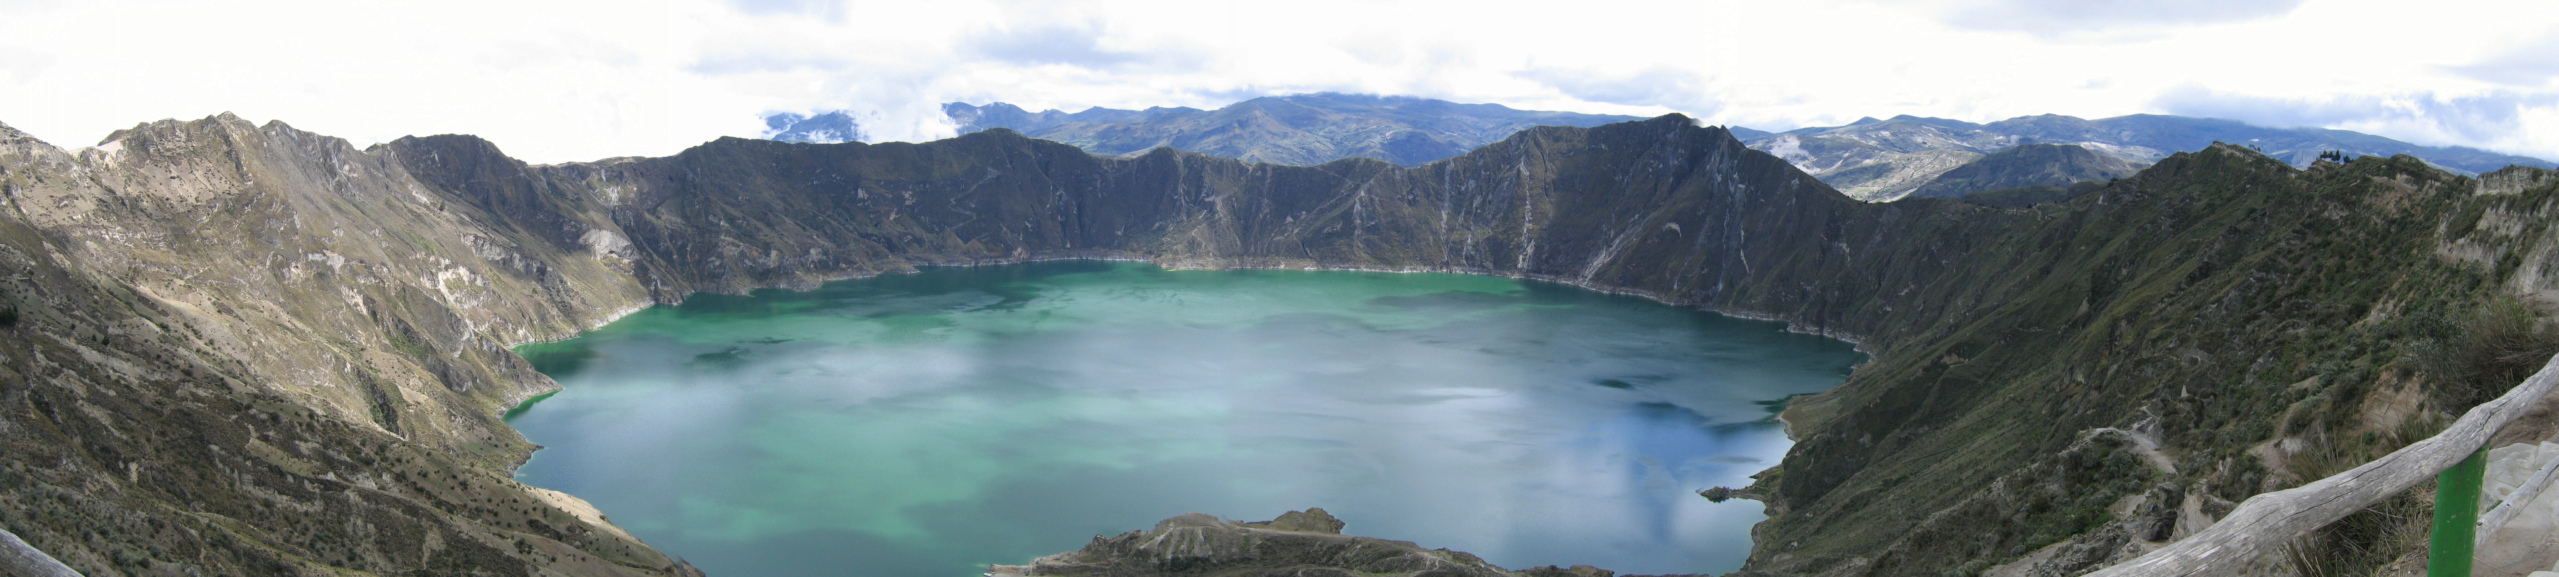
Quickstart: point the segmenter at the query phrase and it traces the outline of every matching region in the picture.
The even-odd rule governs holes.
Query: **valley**
[[[1855,342],[1874,357],[1830,392],[1797,400],[1785,415],[1797,444],[1752,487],[1775,517],[1758,528],[1743,575],[1891,575],[1980,571],[2022,559],[2035,570],[2067,574],[2120,561],[2185,535],[2248,496],[2301,483],[2407,442],[2479,400],[2503,375],[2439,351],[2478,334],[2481,310],[2554,300],[2559,247],[2546,226],[2559,186],[2548,170],[2517,166],[2468,177],[2404,155],[2298,166],[2246,146],[2222,144],[2160,156],[2138,172],[2059,201],[2007,209],[1936,197],[1865,203],[1735,136],[1677,115],[1584,128],[1532,127],[1458,156],[1410,167],[1360,158],[1289,167],[1162,149],[1117,159],[999,129],[923,144],[805,144],[725,138],[668,157],[530,166],[469,135],[405,138],[360,150],[339,139],[227,116],[139,125],[90,148],[64,149],[0,128],[0,265],[17,318],[0,336],[8,370],[0,445],[14,456],[0,490],[8,525],[31,544],[92,573],[419,572],[689,574],[695,569],[510,478],[535,447],[500,419],[506,409],[560,386],[508,347],[571,337],[647,306],[945,266],[1069,259],[1143,260],[1173,269],[1336,269],[1460,273],[1561,283],[1755,319]],[[2176,469],[2153,466],[2150,453],[2088,431],[2109,427],[2141,432]]]

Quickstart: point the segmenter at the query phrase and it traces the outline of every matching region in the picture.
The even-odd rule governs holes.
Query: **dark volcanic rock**
[[[1319,507],[1300,511],[1288,511],[1271,521],[1242,523],[1245,527],[1264,528],[1282,531],[1290,531],[1340,534],[1345,523],[1335,518]]]
[[[1514,575],[1467,553],[1424,549],[1410,542],[1340,535],[1340,522],[1314,508],[1304,513],[1292,511],[1271,522],[1233,523],[1196,512],[1160,521],[1152,530],[1096,538],[1082,550],[1044,557],[1022,566],[991,566],[989,576],[1101,576],[1124,577],[1175,576],[1394,576],[1509,577]],[[1334,530],[1304,530],[1293,528],[1306,524]],[[1595,575],[1579,574],[1575,577],[1610,577],[1604,570]]]
[[[1568,568],[1546,566],[1510,572],[1467,553],[1421,547],[1411,542],[1341,535],[1342,523],[1318,508],[1288,512],[1273,521],[1235,523],[1197,512],[1166,519],[1148,531],[1132,531],[1113,537],[1096,536],[1084,549],[1039,558],[1024,566],[993,565],[987,574],[991,577],[1068,576],[1163,577],[1355,577],[1616,577],[1615,572],[1581,564]]]

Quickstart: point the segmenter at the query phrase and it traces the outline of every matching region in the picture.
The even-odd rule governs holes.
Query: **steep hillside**
[[[1973,162],[1951,169],[1913,190],[1909,196],[1944,198],[1961,198],[1972,193],[2026,187],[2044,187],[2064,189],[2081,182],[2106,182],[2132,175],[2141,165],[2095,153],[2074,145],[2024,144],[1993,153]]]
[[[2240,499],[2331,473],[2309,456],[2351,464],[2410,440],[2432,417],[2458,411],[2478,399],[2438,392],[2417,366],[2450,324],[2495,300],[2500,283],[2527,278],[2439,257],[2438,227],[2472,199],[2469,180],[2437,172],[2408,157],[2301,171],[2243,148],[2218,146],[2199,153],[2177,155],[2130,179],[2065,204],[2015,212],[2039,219],[1978,238],[1954,268],[1976,276],[1927,301],[1982,304],[1968,313],[1929,322],[1926,336],[1862,369],[1849,384],[1790,413],[1809,430],[1772,483],[1784,515],[1767,526],[1758,568],[1772,571],[1894,575],[2010,560],[2057,543],[2067,552],[2040,562],[2063,574],[2121,560],[2197,529]],[[1872,523],[1875,518],[1927,519],[1914,525]],[[2098,427],[2117,427],[2133,434],[2093,436]]]
[[[2077,145],[2106,156],[2146,165],[2176,152],[2200,150],[2218,141],[2245,146],[2303,168],[2311,164],[2323,150],[2343,150],[2354,156],[2413,155],[2465,176],[2514,165],[2559,169],[2551,161],[2458,147],[2427,147],[2348,131],[2301,128],[2265,128],[2230,120],[2154,115],[2134,115],[2094,120],[2056,115],[2022,117],[1984,124],[1904,115],[1885,120],[1867,118],[1845,126],[1804,128],[1747,140],[1751,147],[1778,155],[1854,197],[1878,202],[1900,198],[1947,171],[1993,152],[2028,143]]]
[[[259,128],[227,115],[194,122],[160,122],[118,132],[100,146],[70,153],[0,127],[0,248],[8,311],[0,314],[0,447],[10,464],[0,475],[0,524],[88,574],[316,574],[339,570],[411,574],[527,574],[539,566],[575,574],[668,575],[693,571],[608,525],[576,498],[519,487],[506,474],[534,448],[498,419],[499,410],[554,386],[503,346],[514,341],[568,335],[614,314],[595,305],[634,306],[645,298],[627,275],[603,260],[572,257],[544,239],[562,237],[560,229],[520,230],[469,202],[420,185],[396,160],[274,123]]]
[[[1753,490],[1776,510],[1749,568],[1769,574],[1905,574],[1974,569],[2039,551],[2074,550],[2029,561],[2083,569],[2181,535],[2233,501],[2311,476],[2296,454],[2350,462],[2473,400],[2427,344],[2462,338],[2462,320],[2505,295],[2559,296],[2559,242],[2545,233],[2559,180],[2526,168],[2477,182],[2404,157],[2298,169],[2240,146],[2185,153],[2066,203],[2011,210],[1940,199],[1861,203],[1723,131],[1676,116],[1590,128],[1538,127],[1442,162],[1407,168],[1361,158],[1297,168],[1164,149],[1117,159],[999,129],[928,144],[804,144],[725,138],[670,157],[528,167],[473,136],[406,138],[359,152],[334,139],[227,118],[147,124],[74,154],[15,135],[0,163],[22,276],[55,285],[2,285],[31,312],[7,336],[39,348],[10,349],[1,438],[28,483],[0,484],[8,529],[101,575],[158,563],[194,567],[339,566],[375,572],[423,572],[456,561],[496,574],[534,566],[569,574],[682,570],[569,501],[504,482],[531,447],[496,419],[506,405],[554,386],[501,347],[566,335],[645,303],[950,264],[1088,257],[1139,258],[1179,267],[1322,267],[1469,272],[1556,280],[1751,316],[1860,341],[1877,356],[1835,391],[1796,403],[1787,416],[1801,444]],[[95,515],[125,515],[129,529],[84,531]],[[194,421],[132,416],[191,409]]]
[[[1350,157],[1373,158],[1408,167],[1455,156],[1532,126],[1549,125],[1586,127],[1631,120],[1635,117],[1517,110],[1494,104],[1463,104],[1429,99],[1323,93],[1250,99],[1211,111],[1188,108],[1153,108],[1135,111],[1096,108],[1070,114],[1057,111],[1030,113],[1006,103],[993,103],[982,107],[953,102],[943,107],[964,134],[992,128],[1008,128],[1030,136],[1069,143],[1103,156],[1129,155],[1163,147],[1259,162],[1293,165],[1312,165]]]

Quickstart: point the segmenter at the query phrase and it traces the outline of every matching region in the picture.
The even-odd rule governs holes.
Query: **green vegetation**
[[[2067,187],[2059,186],[2035,185],[1975,192],[1963,195],[1962,199],[1967,202],[1998,208],[2025,208],[2040,204],[2064,202],[2081,194],[2103,188],[2095,183],[2081,183],[2080,185]]]
[[[2541,310],[2510,296],[2497,295],[2480,307],[2449,322],[2436,318],[2426,318],[2413,335],[2425,340],[2413,354],[2414,365],[2432,378],[2434,398],[2446,411],[2456,413],[2496,397],[2533,374],[2559,352],[2559,331]]]

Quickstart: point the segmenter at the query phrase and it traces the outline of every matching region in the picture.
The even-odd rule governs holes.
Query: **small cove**
[[[1064,261],[958,268],[829,283],[813,291],[696,296],[681,305],[649,308],[571,340],[517,348],[566,389],[510,411],[509,421],[543,449],[517,473],[520,481],[585,497],[637,536],[716,575],[976,575],[986,563],[1019,563],[1193,510],[1246,521],[1319,505],[1349,523],[1346,532],[1474,553],[1504,567],[1591,564],[1626,573],[1706,573],[1738,569],[1761,505],[1743,500],[1708,504],[1694,489],[1745,485],[1789,446],[1771,417],[1780,398],[1834,387],[1862,357],[1847,342],[1784,332],[1778,323],[1741,320],[1561,285],[1484,276],[1313,271],[1169,271],[1136,262]]]

